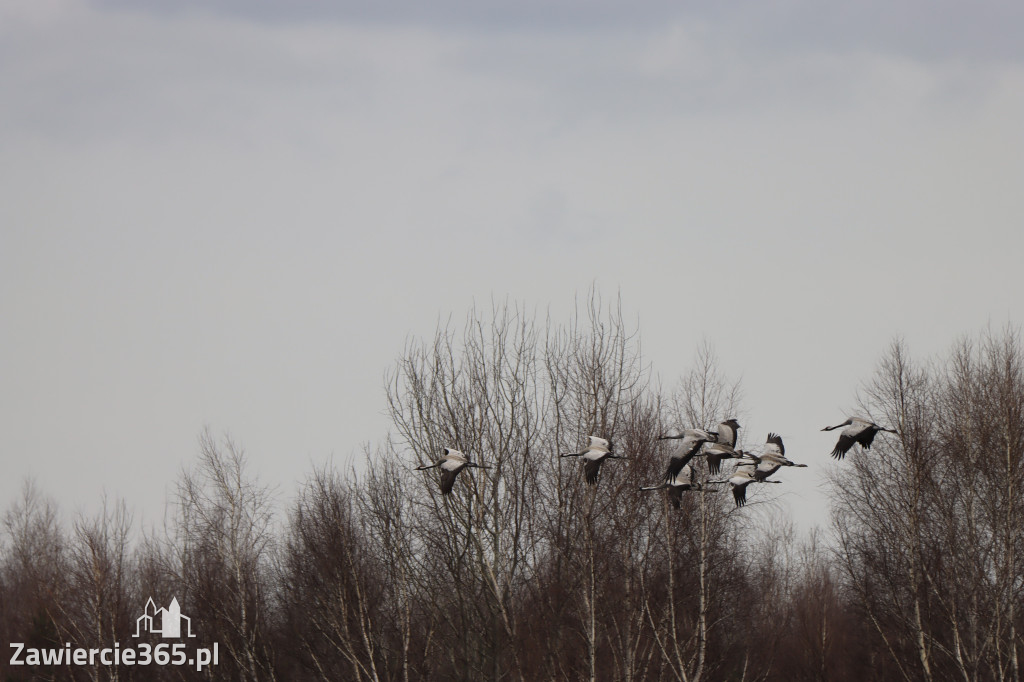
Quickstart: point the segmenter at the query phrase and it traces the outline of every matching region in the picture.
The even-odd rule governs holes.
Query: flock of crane
[[[643,491],[667,489],[668,499],[676,508],[680,507],[683,491],[700,490],[705,486],[730,483],[737,507],[745,505],[747,487],[753,483],[781,483],[768,478],[784,467],[804,467],[808,465],[794,463],[785,457],[785,449],[781,436],[770,432],[767,441],[756,451],[735,450],[740,423],[730,418],[720,423],[715,431],[684,429],[674,435],[662,435],[657,439],[676,441],[670,452],[664,481],[659,485],[639,488]],[[869,449],[878,432],[898,433],[893,429],[886,428],[866,419],[853,417],[840,424],[823,428],[825,432],[843,427],[831,456],[841,460],[856,443],[864,449]],[[592,435],[587,448],[581,452],[560,454],[560,457],[576,457],[584,459],[583,473],[587,484],[596,485],[602,464],[609,459],[627,459],[613,453],[612,441]],[[459,450],[444,448],[444,454],[435,464],[417,467],[417,471],[440,467],[442,495],[449,495],[459,473],[467,468],[491,468],[472,461]],[[691,461],[696,457],[705,457],[709,475],[720,475],[723,461],[736,460],[734,469],[728,479],[696,481]]]

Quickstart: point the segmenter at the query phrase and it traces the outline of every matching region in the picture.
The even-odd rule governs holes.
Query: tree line
[[[752,486],[746,508],[713,489],[688,492],[677,510],[661,495],[637,491],[663,478],[666,444],[656,437],[678,427],[713,428],[721,419],[746,415],[740,383],[725,375],[710,346],[702,345],[689,372],[668,389],[654,381],[642,358],[637,330],[626,323],[619,307],[592,295],[565,324],[540,320],[507,303],[469,312],[462,328],[441,327],[431,339],[411,339],[386,377],[386,405],[393,429],[357,468],[312,470],[296,497],[282,509],[249,469],[239,443],[206,430],[199,437],[198,461],[177,480],[165,529],[141,533],[123,502],[105,500],[99,512],[62,525],[56,505],[30,484],[4,514],[0,563],[0,631],[4,642],[40,648],[131,646],[147,598],[165,606],[175,597],[203,641],[220,647],[217,666],[10,665],[10,649],[0,662],[4,680],[658,680],[688,682],[707,680],[1021,680],[1024,579],[1024,364],[1020,340],[1014,329],[961,340],[941,359],[919,360],[900,341],[891,345],[859,392],[859,410],[898,431],[828,470],[832,525],[802,537],[772,503],[774,486]],[[584,485],[578,463],[557,454],[575,451],[590,433],[610,438],[629,459],[605,464],[597,487]],[[417,472],[414,467],[433,462],[445,447],[457,448],[492,468],[464,471],[450,496],[440,495],[435,470]]]

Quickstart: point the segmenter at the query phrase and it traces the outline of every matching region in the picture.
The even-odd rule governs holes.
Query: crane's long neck
[[[826,427],[821,430],[826,431],[830,431],[841,427],[850,426],[853,422],[852,418],[847,420],[840,424],[834,426]]]

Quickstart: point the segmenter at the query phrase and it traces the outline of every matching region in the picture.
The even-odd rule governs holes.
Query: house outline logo
[[[151,596],[146,603],[143,615],[138,618],[136,631],[133,637],[139,637],[144,633],[158,634],[165,638],[182,638],[182,620],[185,624],[186,637],[196,637],[191,628],[191,618],[181,615],[180,606],[176,598],[172,598],[170,605],[166,608],[156,606]]]

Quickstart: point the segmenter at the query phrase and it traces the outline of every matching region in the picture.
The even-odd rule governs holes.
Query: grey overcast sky
[[[244,445],[254,470],[286,500],[314,464],[360,462],[360,446],[386,435],[382,378],[409,336],[430,336],[440,318],[461,321],[470,305],[508,297],[559,320],[594,282],[607,298],[620,291],[627,316],[639,321],[646,359],[667,386],[687,369],[702,338],[713,344],[726,370],[744,380],[747,443],[778,430],[792,458],[812,466],[785,476],[786,503],[802,523],[814,523],[827,509],[819,485],[835,435],[817,430],[842,420],[891,339],[901,335],[920,356],[943,353],[958,336],[1024,321],[1024,5],[1018,2],[760,0],[756,2],[399,0],[388,3],[248,1],[0,0],[0,505],[7,508],[30,476],[69,513],[94,510],[103,492],[124,497],[144,523],[158,523],[172,482],[194,460],[204,424]]]

